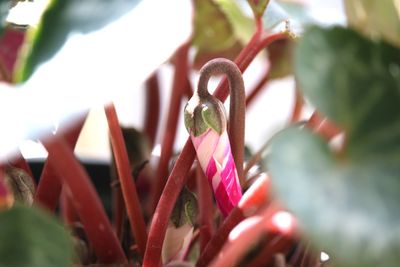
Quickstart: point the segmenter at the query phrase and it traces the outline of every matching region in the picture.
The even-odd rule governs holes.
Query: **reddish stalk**
[[[264,232],[265,233],[267,224],[270,219],[275,212],[275,207],[269,207],[259,216],[254,216],[254,221],[250,224],[243,230],[239,233],[236,234],[235,238],[231,237],[231,238],[223,247],[216,258],[211,262],[210,266],[214,267],[233,266],[241,259],[252,245],[257,242]]]
[[[197,166],[196,173],[196,177],[198,193],[199,217],[198,223],[199,221],[200,239],[200,252],[203,252],[204,248],[211,238],[213,234],[214,230],[213,219],[214,209],[211,207],[214,207],[212,192],[204,173],[199,166]]]
[[[61,215],[63,219],[66,224],[71,225],[75,222],[79,220],[79,216],[78,215],[73,207],[72,200],[68,197],[72,194],[65,191],[69,189],[65,187],[63,187],[61,192],[60,205]]]
[[[290,119],[290,122],[294,123],[300,120],[301,114],[303,108],[304,102],[303,97],[299,89],[297,87],[295,90],[295,100],[292,112]]]
[[[180,191],[181,191],[184,184],[184,176],[188,171],[194,160],[195,152],[190,139],[188,139],[178,158],[173,170],[169,176],[163,192],[168,196],[160,199],[156,209],[157,216],[154,216],[150,227],[148,241],[147,243],[143,266],[158,266],[160,263],[162,247],[169,218]],[[260,26],[250,41],[239,55],[235,61],[242,73],[263,47],[262,45],[266,46],[275,41],[287,38],[287,33],[279,33],[273,34],[264,38],[260,41],[262,31]],[[220,83],[213,94],[223,102],[227,97],[229,92],[227,79],[225,78]],[[185,166],[184,164],[190,165],[190,166]],[[235,208],[232,213],[236,210]]]
[[[168,166],[172,155],[179,118],[181,114],[181,101],[189,82],[187,77],[188,67],[188,54],[189,44],[186,43],[180,47],[179,47],[174,57],[174,61],[175,71],[173,80],[173,84],[169,107],[168,115],[164,132],[163,140],[161,146],[161,152],[156,172],[155,183],[152,199],[152,208],[154,211],[168,177]]]
[[[132,234],[135,238],[136,243],[138,247],[139,252],[143,257],[146,245],[147,237],[146,227],[140,206],[140,204],[133,178],[131,172],[128,155],[120,126],[119,125],[117,114],[114,105],[111,104],[104,108],[109,126],[111,143],[114,155],[116,168],[121,187],[122,192],[125,202],[128,218],[131,225]]]
[[[68,188],[71,195],[75,209],[78,213],[88,238],[92,245],[96,253],[99,262],[104,263],[122,263],[127,264],[127,260],[109,221],[95,189],[90,180],[90,178],[82,166],[78,162],[74,156],[73,152],[63,139],[55,135],[52,140],[46,140],[42,142],[51,156],[48,162],[58,176]]]
[[[278,235],[265,245],[262,249],[251,261],[246,264],[247,266],[248,267],[269,266],[274,259],[274,255],[277,253],[281,253],[286,254],[292,245],[292,241],[287,237],[283,235]]]
[[[248,106],[253,102],[256,97],[262,90],[265,86],[269,80],[269,74],[270,70],[271,69],[267,68],[262,76],[262,77],[258,83],[256,85],[252,91],[251,89],[251,91],[246,98],[246,106]]]
[[[144,128],[144,132],[148,138],[152,148],[154,144],[156,137],[158,127],[159,123],[160,105],[160,93],[158,73],[157,71],[150,76],[146,82],[146,95],[145,93],[146,103],[145,117]]]
[[[186,176],[192,165],[195,157],[195,152],[191,140],[188,139],[182,150],[181,154],[178,158],[163,191],[153,216],[150,228],[143,264],[144,267],[155,267],[161,265],[161,252],[164,239],[170,216],[173,208],[185,182]]]
[[[213,236],[209,243],[206,246],[203,252],[202,252],[196,265],[198,267],[203,267],[208,266],[211,261],[218,253],[226,241],[230,232],[236,225],[247,217],[253,214],[266,202],[269,197],[267,193],[269,186],[269,180],[267,176],[261,175],[251,186],[244,194],[242,198],[237,207],[235,207],[229,216],[225,220],[221,226]]]
[[[53,212],[56,208],[60,197],[62,185],[60,179],[58,179],[57,175],[51,167],[49,163],[52,159],[53,155],[49,153],[48,158],[45,163],[43,169],[37,188],[34,201],[35,204],[38,204]],[[77,142],[80,133],[83,127],[87,115],[83,115],[76,123],[72,128],[68,129],[66,133],[62,134],[63,137],[69,146],[70,148],[74,148]]]

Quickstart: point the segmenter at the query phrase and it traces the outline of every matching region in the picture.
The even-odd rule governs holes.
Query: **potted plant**
[[[306,14],[303,4],[289,1],[252,1],[194,0],[191,4],[193,17],[188,38],[184,33],[174,52],[162,57],[173,68],[172,87],[165,120],[167,125],[161,129],[159,71],[152,68],[156,61],[132,63],[137,55],[154,51],[135,51],[135,41],[125,38],[131,28],[147,28],[148,24],[131,24],[142,14],[144,5],[152,6],[150,14],[172,3],[125,1],[53,1],[49,2],[37,26],[28,28],[4,23],[0,46],[1,91],[2,95],[3,148],[0,175],[0,266],[303,266],[397,266],[399,251],[397,200],[399,196],[398,138],[400,73],[399,32],[400,23],[397,1],[380,2],[344,0],[348,24],[344,26],[326,27],[315,25]],[[270,81],[293,75],[296,87],[289,121],[272,137],[259,144],[255,153],[245,145],[246,107],[251,106]],[[88,173],[73,152],[90,108],[99,104],[103,105],[108,126],[112,160],[104,190],[96,186],[98,175]],[[115,92],[105,87],[124,87],[131,81],[137,86],[145,77],[145,107],[143,129],[122,128],[112,97]],[[40,140],[49,154],[39,175],[33,175],[32,166],[16,148],[17,143],[26,138]],[[242,75],[257,56],[268,67],[253,88],[245,88]],[[177,151],[173,151],[180,117],[188,132],[186,144]],[[100,44],[103,37],[109,38],[110,47],[122,49],[94,51],[93,42]],[[87,67],[86,63],[105,58],[116,65],[100,64],[98,71]],[[161,137],[159,158],[153,163],[150,152],[157,146],[157,132]],[[84,52],[80,61],[62,55],[64,50]],[[223,76],[214,92],[207,89],[213,76]],[[132,75],[117,63],[127,61],[136,66]],[[63,62],[69,66],[69,72],[59,73]],[[263,115],[258,117],[258,128],[265,127]],[[54,90],[44,90],[45,85],[58,85]],[[230,96],[229,113],[223,103]],[[55,119],[59,125],[55,132],[52,125]],[[1,7],[7,12],[11,1]]]

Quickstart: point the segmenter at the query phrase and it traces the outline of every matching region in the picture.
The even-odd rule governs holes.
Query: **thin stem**
[[[253,219],[257,220],[250,225],[239,233],[237,235],[234,239],[229,240],[224,246],[217,257],[211,262],[210,266],[215,267],[234,266],[248,250],[252,245],[258,241],[260,237],[266,230],[266,224],[271,218],[275,211],[275,207],[269,207],[259,216],[258,216]]]
[[[198,261],[196,265],[198,267],[203,267],[208,266],[211,261],[218,253],[226,241],[230,232],[236,225],[247,217],[254,213],[267,201],[268,197],[269,180],[267,176],[261,175],[251,186],[244,194],[237,207],[234,208],[229,216],[225,220],[221,226],[214,235],[201,254]]]
[[[128,155],[123,137],[122,131],[119,125],[117,114],[114,105],[110,103],[105,109],[106,116],[108,121],[112,147],[114,155],[118,177],[120,182],[129,221],[131,225],[132,233],[138,246],[139,253],[143,256],[145,249],[147,237],[146,227],[140,205],[139,199],[131,172]]]
[[[157,206],[151,223],[144,261],[143,262],[143,267],[158,267],[161,263],[161,251],[168,223],[172,210],[184,184],[186,179],[186,176],[195,158],[195,152],[191,140],[189,139],[184,146],[180,155],[177,160],[163,191]]]
[[[52,140],[44,140],[43,143],[49,153],[53,156],[49,161],[50,166],[54,169],[56,174],[62,179],[64,183],[69,189],[74,206],[84,226],[85,231],[96,253],[98,260],[102,263],[127,263],[124,253],[113,230],[94,187],[90,181],[90,178],[82,166],[78,162],[74,156],[73,152],[69,146],[59,136],[54,136]]]
[[[277,235],[264,246],[261,250],[251,261],[247,263],[247,267],[269,266],[269,265],[273,259],[274,255],[279,252],[283,253],[290,249],[293,244],[292,245],[292,240],[287,237],[283,235]]]
[[[204,173],[201,169],[201,167],[197,165],[196,172],[196,177],[198,193],[199,213],[199,218],[200,240],[200,252],[202,252],[212,236],[214,231],[213,220],[213,216],[214,212],[213,208],[213,198],[211,189],[208,183]]]
[[[301,114],[303,108],[304,102],[303,97],[299,89],[296,86],[295,93],[295,99],[293,108],[292,113],[290,118],[290,122],[294,123],[300,120]]]
[[[54,212],[57,206],[60,197],[62,185],[61,186],[61,181],[57,176],[56,172],[52,168],[49,163],[52,159],[53,156],[50,152],[44,165],[43,169],[37,188],[34,200],[34,204],[38,204],[52,212]],[[68,129],[66,133],[62,134],[63,137],[69,146],[70,148],[74,148],[78,140],[78,138],[83,127],[84,123],[86,119],[86,114],[78,120],[72,128]]]
[[[153,211],[156,206],[167,179],[168,175],[168,166],[173,152],[173,148],[180,114],[181,100],[188,85],[187,73],[188,71],[188,54],[189,44],[187,43],[179,48],[176,53],[174,59],[175,70],[171,95],[171,99],[170,99],[168,115],[164,132],[163,139],[161,146],[161,152],[157,168],[152,203]]]
[[[239,179],[241,185],[243,185],[245,180],[243,174],[244,150],[245,120],[245,93],[244,84],[241,72],[237,66],[227,59],[219,58],[210,61],[202,67],[198,84],[198,88],[197,92],[200,98],[209,98],[210,96],[208,89],[208,80],[214,75],[225,74],[229,82],[230,94],[229,125],[229,136],[232,153],[235,163]]]
[[[156,137],[158,127],[159,123],[160,107],[160,94],[159,81],[158,72],[156,71],[150,76],[146,82],[146,107],[145,114],[144,131],[148,138],[152,148],[154,144]]]

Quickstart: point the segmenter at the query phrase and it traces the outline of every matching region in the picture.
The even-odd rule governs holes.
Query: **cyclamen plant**
[[[167,63],[174,69],[172,89],[164,129],[160,128],[161,90],[158,68],[145,82],[145,108],[142,129],[126,129],[120,125],[117,110],[113,103],[104,104],[104,112],[108,125],[113,164],[105,188],[94,187],[100,177],[90,176],[73,152],[90,110],[77,114],[72,102],[69,116],[75,115],[73,125],[68,125],[60,118],[58,130],[51,134],[46,127],[40,140],[49,154],[39,175],[32,172],[31,165],[19,151],[0,162],[0,266],[23,267],[187,266],[314,267],[328,266],[345,267],[398,267],[400,251],[400,214],[397,208],[400,194],[399,129],[400,48],[398,5],[396,0],[378,1],[344,0],[349,26],[327,27],[302,25],[304,32],[294,36],[287,19],[308,18],[302,5],[286,1],[250,0],[243,2],[216,0],[193,0],[193,31],[189,39],[180,45]],[[130,19],[138,1],[105,1],[51,0],[37,27],[27,28],[5,23],[0,42],[0,77],[11,91],[17,82],[22,87],[30,82],[48,59],[57,56],[57,52],[72,33],[102,32],[102,28],[115,19],[122,24]],[[294,75],[294,102],[285,126],[275,135],[259,145],[255,153],[245,146],[245,107],[256,104],[261,92],[274,85],[269,81]],[[266,69],[253,88],[244,88],[242,75],[258,55]],[[178,124],[182,114],[189,136],[184,146],[174,152]],[[224,76],[212,95],[208,91],[209,78],[218,75]],[[121,66],[102,64],[119,82]],[[161,153],[157,162],[152,162],[150,152],[160,141]],[[191,72],[201,71],[197,87],[193,93]],[[229,121],[222,104],[230,96]],[[247,16],[241,4],[249,4],[254,16]],[[119,43],[128,56],[135,48]],[[102,51],[95,60],[109,57],[108,51]],[[321,251],[327,252],[330,260],[321,259]],[[259,118],[258,127],[266,126],[263,118]],[[125,25],[127,29],[149,25]],[[7,132],[9,124],[4,124],[1,132]],[[67,79],[77,79],[67,72]],[[92,83],[105,81],[103,76]],[[25,97],[26,91],[21,90],[19,96]],[[49,108],[44,114],[54,115]],[[73,100],[82,100],[78,93]],[[187,102],[185,109],[179,105]],[[88,88],[78,87],[83,92]]]

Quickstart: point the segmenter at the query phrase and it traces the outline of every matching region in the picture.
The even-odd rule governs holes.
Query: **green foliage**
[[[385,43],[376,43],[362,37],[353,31],[341,28],[324,29],[314,28],[306,32],[298,47],[295,67],[296,75],[304,94],[317,108],[343,128],[346,138],[345,147],[338,153],[331,150],[326,142],[308,130],[293,127],[283,131],[272,139],[268,163],[273,179],[274,189],[287,206],[298,218],[301,225],[316,245],[327,250],[338,263],[338,266],[398,266],[400,247],[400,211],[397,206],[400,198],[400,149],[399,138],[400,112],[398,108],[400,104],[400,50]]]
[[[171,216],[171,220],[174,224],[174,226],[178,228],[185,224],[189,224],[194,227],[197,217],[198,213],[198,209],[197,200],[194,194],[184,187],[176,203]]]
[[[64,43],[70,33],[76,32],[84,34],[99,29],[128,12],[135,7],[139,0],[84,0],[86,1],[74,0],[65,1],[59,0],[52,0],[42,17],[39,27],[37,29],[31,28],[28,34],[28,41],[21,59],[19,68],[16,74],[16,81],[24,81],[28,79],[38,65],[52,57]]]
[[[265,9],[266,9],[269,2],[269,0],[247,0],[247,1],[252,9],[254,14],[256,18],[260,18],[264,13]]]
[[[345,0],[344,3],[348,21],[350,25],[368,36],[375,38],[383,38],[394,45],[400,46],[400,6],[398,0],[383,0],[379,1],[371,0]]]
[[[9,12],[9,10],[12,4],[12,1],[10,0],[0,0],[0,33],[1,35],[3,31],[5,26],[6,26],[6,19]]]
[[[70,240],[66,231],[54,218],[40,210],[23,206],[15,205],[11,210],[0,212],[0,267],[52,267],[56,266],[63,267],[69,267],[72,263],[72,250]]]

